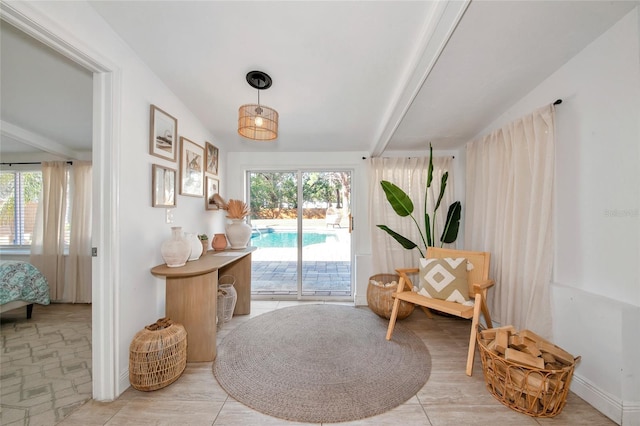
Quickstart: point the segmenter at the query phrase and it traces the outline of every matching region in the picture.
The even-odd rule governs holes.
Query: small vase
[[[208,239],[206,240],[200,240],[200,241],[202,245],[202,253],[203,255],[207,253],[208,249]]]
[[[252,232],[251,228],[248,224],[244,222],[244,219],[230,219],[231,223],[226,225],[226,233],[231,249],[242,249],[246,247],[251,237]]]
[[[189,242],[183,238],[182,229],[181,227],[172,227],[172,233],[171,238],[163,242],[161,246],[161,253],[164,260],[168,267],[177,267],[184,266],[191,253],[191,246]]]
[[[185,233],[185,239],[189,242],[191,251],[188,261],[193,261],[199,259],[202,253],[203,249],[202,245],[199,239],[195,233]]]
[[[216,251],[220,251],[225,250],[228,244],[227,239],[224,233],[219,233],[214,235],[214,237],[212,241],[212,248]]]

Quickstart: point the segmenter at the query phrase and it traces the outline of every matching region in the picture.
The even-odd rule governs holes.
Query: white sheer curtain
[[[379,224],[385,225],[419,245],[424,250],[421,238],[411,218],[398,216],[388,202],[380,184],[380,180],[386,180],[400,187],[411,199],[414,205],[414,215],[424,233],[424,201],[428,170],[429,157],[418,158],[371,158],[370,163],[370,177],[369,181],[371,237],[372,245],[372,260],[375,267],[374,273],[393,273],[396,268],[417,267],[417,259],[421,256],[417,249],[407,250],[384,231],[375,226]],[[445,171],[450,170],[445,195],[436,215],[436,235],[434,239],[438,245],[449,205],[455,201],[453,193],[454,181],[451,169],[452,157],[433,157],[433,180],[429,191],[427,210],[431,217],[440,189],[441,177]]]
[[[63,299],[65,269],[64,244],[65,218],[67,207],[68,170],[70,166],[65,162],[42,162],[42,195],[37,209],[35,226],[32,241],[30,262],[44,274],[49,283],[51,300],[59,300]]]
[[[503,325],[511,324],[521,329],[529,329],[551,339],[551,311],[549,290],[552,268],[552,249],[553,227],[552,215],[554,168],[554,107],[550,105],[519,119],[481,139],[469,143],[466,150],[467,156],[465,233],[465,243],[470,250],[491,251],[491,276],[497,283],[489,293],[489,307],[493,317]]]
[[[64,295],[64,301],[76,303],[91,303],[91,220],[92,214],[91,209],[92,201],[91,197],[92,177],[92,168],[91,163],[74,161],[72,168],[71,181],[70,241]]]

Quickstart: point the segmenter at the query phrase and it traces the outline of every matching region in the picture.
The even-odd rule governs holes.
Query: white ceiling
[[[580,1],[472,1],[437,63],[389,144],[390,148],[407,150],[422,149],[430,141],[441,149],[464,145],[513,105],[636,6],[640,2]],[[547,99],[551,103],[557,99]]]
[[[39,152],[51,148],[48,152],[54,152],[65,157],[79,158],[79,153],[91,151],[92,125],[92,74],[88,71],[7,23],[3,22],[0,26],[0,91],[1,95],[0,116],[2,123],[0,146],[3,155],[28,152]]]
[[[370,152],[423,150],[431,141],[437,150],[460,147],[639,3],[634,1],[474,1],[469,3],[454,1],[393,1],[259,2],[91,1],[93,7],[230,151],[365,151]],[[239,136],[236,131],[238,106],[256,101],[258,92],[246,83],[245,74],[254,69],[265,71],[273,78],[273,87],[261,93],[261,102],[276,109],[280,115],[279,138],[274,142],[253,142]],[[5,62],[24,71],[25,64],[17,64],[25,54],[6,55],[3,32],[2,51],[2,120],[10,118],[25,127],[30,126],[13,105],[20,97],[5,98]],[[37,88],[41,96],[66,110],[74,100],[58,101],[62,93],[49,94],[44,86]],[[51,134],[51,124],[41,121],[51,113],[50,107],[42,111],[30,110],[28,116]],[[69,129],[79,130],[78,122],[68,124]],[[59,136],[72,142],[75,137]]]

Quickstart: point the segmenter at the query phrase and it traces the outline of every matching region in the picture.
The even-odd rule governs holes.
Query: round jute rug
[[[312,304],[280,309],[255,317],[232,331],[221,343],[213,367],[213,373],[222,387],[236,400],[260,412],[286,420],[315,423],[340,422],[362,419],[385,412],[407,401],[423,387],[429,376],[431,368],[431,357],[424,343],[401,323],[397,323],[391,342],[385,339],[388,322],[374,314],[369,309],[327,304]]]

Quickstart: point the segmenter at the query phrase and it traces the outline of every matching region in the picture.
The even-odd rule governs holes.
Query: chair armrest
[[[484,280],[473,284],[474,290],[476,291],[480,291],[491,287],[496,283],[492,280]]]
[[[419,272],[419,268],[399,268],[401,269],[396,269],[396,271],[400,276],[408,274],[417,273]]]
[[[419,268],[401,268],[396,270],[400,277],[400,281],[397,290],[398,293],[405,291],[405,285],[409,291],[413,291],[413,284],[411,280],[408,275],[414,273],[414,274],[419,272]],[[402,282],[402,286],[400,285]]]

